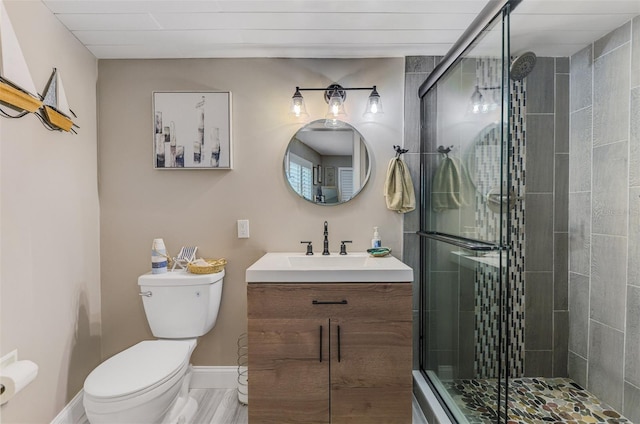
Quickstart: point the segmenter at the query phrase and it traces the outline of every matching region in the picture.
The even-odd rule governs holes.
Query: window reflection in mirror
[[[334,128],[325,128],[325,120],[321,119],[310,123],[296,132],[290,141],[285,154],[284,163],[285,176],[288,183],[295,193],[306,200],[321,205],[333,205],[346,202],[357,195],[365,185],[369,177],[370,171],[370,158],[364,137],[353,127],[346,123]]]

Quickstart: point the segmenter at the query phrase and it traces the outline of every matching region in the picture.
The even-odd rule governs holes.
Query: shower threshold
[[[569,378],[525,378],[509,379],[509,424],[554,422],[575,423],[630,423],[630,421]],[[496,379],[461,379],[441,382],[460,411],[470,424],[498,422],[495,407],[496,394]]]

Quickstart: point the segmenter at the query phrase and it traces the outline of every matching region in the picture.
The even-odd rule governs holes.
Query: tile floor
[[[545,422],[578,424],[595,423],[629,423],[631,422],[608,405],[602,402],[589,392],[568,378],[520,378],[510,380],[509,399],[509,424],[518,424],[541,423]],[[496,380],[486,379],[476,379],[474,380],[455,380],[443,383],[470,424],[496,422],[497,416],[496,407]]]
[[[248,424],[247,406],[240,405],[237,399],[237,393],[235,389],[191,389],[190,392],[198,403],[198,409],[190,424]],[[417,404],[414,398],[413,405],[413,424],[428,424]],[[90,424],[86,417],[75,424]]]

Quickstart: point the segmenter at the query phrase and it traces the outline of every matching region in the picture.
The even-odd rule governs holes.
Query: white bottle
[[[381,240],[378,231],[378,227],[374,227],[374,232],[373,237],[371,241],[371,247],[373,248],[377,248],[381,247]]]
[[[168,264],[167,259],[166,248],[162,238],[154,239],[152,245],[152,274],[159,274],[166,273]]]

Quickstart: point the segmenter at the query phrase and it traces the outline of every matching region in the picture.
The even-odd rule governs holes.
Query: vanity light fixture
[[[379,93],[378,93],[375,85],[372,90],[372,91],[368,99],[364,114],[365,116],[378,114],[382,114],[383,110],[381,101]]]
[[[346,99],[346,92],[342,87],[337,84],[331,84],[325,92],[325,100],[328,105],[326,116],[327,119],[336,119],[347,116],[344,106],[344,102]]]
[[[346,91],[351,90],[372,90],[367,102],[364,116],[368,116],[383,113],[382,105],[380,96],[375,85],[371,87],[363,87],[345,88],[338,84],[334,83],[325,88],[304,88],[296,87],[296,91],[292,97],[290,113],[296,117],[307,116],[306,107],[302,96],[301,91],[323,91],[325,100],[329,106],[326,115],[327,122],[326,127],[339,127],[340,119],[347,115],[344,107],[344,103],[346,99]]]
[[[473,93],[471,96],[469,108],[470,112],[474,114],[485,113],[496,110],[499,104],[499,92],[495,91],[500,89],[500,86],[494,87],[479,87],[477,84]],[[493,94],[491,96],[491,102],[487,101],[485,96],[482,95],[481,91],[493,91]]]
[[[296,87],[296,91],[292,97],[290,112],[293,115],[297,117],[303,116],[308,118],[308,113],[307,113],[305,104],[304,99],[301,94],[298,87]]]

